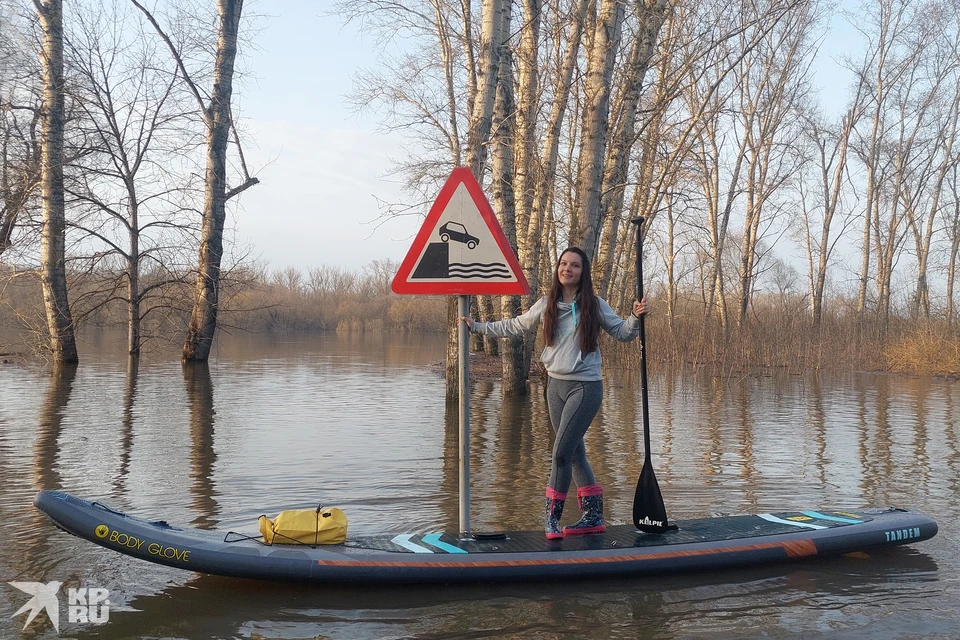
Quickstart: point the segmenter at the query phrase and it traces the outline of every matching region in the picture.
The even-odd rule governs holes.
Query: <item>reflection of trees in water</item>
[[[500,398],[501,402],[498,428],[494,437],[495,456],[491,472],[493,476],[493,494],[497,509],[494,520],[487,523],[490,529],[530,529],[538,524],[537,509],[542,509],[541,485],[545,480],[537,476],[537,467],[532,462],[535,454],[532,435],[531,404],[534,399],[532,394],[522,395],[501,393]]]
[[[126,493],[126,483],[129,473],[129,469],[132,452],[134,423],[134,411],[137,389],[137,383],[139,371],[139,356],[129,355],[127,362],[127,369],[122,403],[121,426],[121,441],[120,462],[117,474],[114,481],[115,494],[120,497]]]
[[[906,456],[906,461],[913,464],[910,469],[912,481],[916,483],[917,488],[923,488],[924,494],[929,487],[931,475],[929,454],[927,450],[927,444],[929,437],[928,424],[928,401],[929,383],[924,380],[912,379],[905,382],[911,388],[912,408],[911,414],[915,417],[913,428],[913,451]]]
[[[742,479],[741,488],[743,492],[745,503],[750,506],[748,510],[757,510],[758,506],[757,481],[759,477],[756,466],[756,458],[754,453],[755,419],[753,405],[753,397],[754,389],[749,380],[745,380],[738,386],[738,395],[736,401],[738,413],[737,438],[740,451],[740,461],[741,467],[739,475]]]
[[[895,464],[893,457],[893,446],[890,416],[890,396],[889,379],[885,375],[876,380],[876,414],[874,434],[875,457],[878,463],[876,467],[879,473],[877,485],[882,487],[880,504],[889,504],[890,499],[889,490],[890,483],[897,481],[894,476]]]
[[[519,529],[517,518],[522,500],[521,493],[532,489],[530,485],[517,480],[521,474],[520,465],[522,457],[521,452],[524,431],[529,429],[529,422],[523,419],[523,406],[528,397],[514,394],[504,394],[499,387],[497,394],[501,398],[499,420],[489,439],[493,448],[492,463],[489,470],[493,487],[491,501],[495,506],[495,511],[488,516],[485,529]]]
[[[497,525],[497,504],[495,500],[478,499],[483,487],[493,480],[496,470],[489,463],[491,459],[490,452],[492,438],[496,435],[489,433],[488,425],[494,412],[487,408],[493,396],[493,383],[488,380],[477,380],[472,383],[470,394],[470,483],[471,487],[470,514],[471,529],[478,529],[488,530]]]
[[[946,385],[944,396],[944,436],[947,447],[946,456],[947,469],[951,472],[947,474],[948,481],[949,495],[956,496],[960,491],[960,444],[956,434],[958,425],[956,424],[954,400],[954,393],[959,386],[955,384]]]
[[[60,441],[64,411],[69,401],[77,371],[77,364],[57,363],[51,373],[45,397],[40,411],[37,437],[34,448],[34,466],[37,490],[58,490],[62,488],[62,482],[58,468],[58,459],[60,452]]]
[[[459,408],[456,402],[445,403],[442,473],[440,492],[440,510],[445,520],[439,528],[448,531],[459,531]]]
[[[673,474],[672,473],[674,454],[675,427],[674,423],[675,381],[675,376],[668,373],[661,376],[662,386],[662,396],[663,423],[660,431],[661,451],[660,462],[655,470],[662,485],[670,485]]]
[[[888,379],[884,376],[876,376],[869,380],[871,389],[868,391],[868,380],[862,377],[857,377],[855,384],[857,408],[858,451],[863,474],[861,489],[863,497],[869,502],[876,505],[889,504],[888,482],[894,480],[893,476],[894,462],[891,458],[892,448],[892,438],[889,415],[890,405]],[[870,403],[870,390],[873,390],[873,404]]]
[[[639,378],[634,379],[627,371],[620,376],[604,379],[604,398],[597,416],[586,434],[587,456],[598,482],[604,487],[606,520],[622,519],[631,506],[635,485],[640,473],[643,456],[642,439],[642,423],[639,417],[638,400]],[[570,486],[570,514],[575,521],[580,515],[575,494],[575,488]]]
[[[826,426],[827,422],[824,407],[821,379],[819,373],[814,373],[810,377],[806,395],[806,404],[810,407],[812,436],[814,441],[817,465],[815,470],[816,478],[823,486],[827,481],[826,473],[827,465],[826,447],[827,439]]]
[[[60,468],[62,425],[65,412],[71,396],[77,372],[77,364],[58,363],[53,367],[39,413],[37,434],[33,454],[33,468],[36,490],[63,490]],[[51,536],[39,535],[27,539],[27,544],[22,545],[16,553],[12,554],[16,575],[19,579],[31,581],[38,580],[61,579],[49,573],[57,566],[61,549],[53,544]],[[50,525],[46,516],[39,511],[31,508],[26,520],[33,520],[31,524],[21,523],[29,531],[49,531]]]
[[[722,483],[724,447],[722,436],[723,407],[725,403],[722,383],[720,379],[712,377],[707,378],[702,377],[698,378],[705,381],[703,395],[708,399],[705,430],[707,436],[708,450],[704,452],[704,461],[703,472],[707,479],[707,484],[714,485]]]
[[[190,476],[192,481],[190,491],[193,496],[192,504],[197,515],[192,524],[198,528],[214,529],[218,523],[219,507],[213,474],[217,458],[214,448],[214,428],[215,416],[213,386],[208,363],[204,362],[185,362],[182,367],[190,413],[191,450],[190,457],[191,471]]]

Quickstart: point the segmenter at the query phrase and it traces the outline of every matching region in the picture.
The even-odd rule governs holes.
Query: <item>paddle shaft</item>
[[[641,404],[644,436],[645,464],[650,462],[650,452],[651,448],[648,403],[645,328],[645,314],[639,316],[639,337],[641,349],[640,361],[641,381]],[[643,286],[642,247],[642,227],[644,220],[641,216],[632,220],[636,227],[636,272],[637,276],[636,287],[636,294],[637,300],[643,300],[644,295]]]

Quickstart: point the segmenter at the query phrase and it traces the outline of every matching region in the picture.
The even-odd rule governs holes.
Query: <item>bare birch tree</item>
[[[911,188],[904,198],[909,227],[914,240],[916,260],[916,287],[910,304],[912,316],[929,318],[931,313],[931,298],[928,274],[934,241],[934,228],[939,225],[940,210],[949,171],[960,161],[954,151],[954,144],[958,133],[957,122],[960,117],[960,87],[958,73],[960,69],[960,42],[954,39],[947,39],[940,36],[932,45],[945,45],[946,56],[934,56],[936,62],[948,65],[946,70],[934,69],[930,76],[936,78],[938,70],[943,76],[943,92],[933,102],[932,114],[927,128],[925,150],[919,152],[912,173]],[[960,34],[959,30],[953,33],[955,39]]]
[[[574,75],[581,47],[589,0],[577,0],[570,13],[568,28],[558,27],[554,49],[562,52],[559,63],[556,67],[552,87],[552,100],[542,136],[539,158],[539,174],[533,184],[529,215],[522,212],[518,215],[521,237],[518,245],[520,262],[530,277],[531,295],[524,303],[524,309],[528,309],[539,296],[541,273],[548,275],[551,267],[542,268],[543,263],[553,263],[543,241],[544,233],[549,227],[549,213],[554,197],[563,127],[571,97]],[[524,94],[522,100],[532,100],[532,94]],[[528,344],[527,362],[533,345]],[[524,187],[524,193],[530,191],[532,187]]]
[[[951,327],[954,323],[956,314],[955,303],[955,291],[957,278],[958,260],[960,260],[960,174],[959,163],[954,163],[949,171],[949,186],[952,203],[946,208],[945,215],[947,222],[945,226],[948,243],[946,269],[947,273],[945,311],[947,326]]]
[[[101,285],[85,292],[75,300],[79,314],[94,312],[116,299],[127,306],[128,353],[140,354],[143,318],[168,307],[161,291],[170,285],[186,283],[185,256],[179,255],[183,247],[195,246],[191,224],[184,218],[193,187],[189,169],[178,176],[171,166],[191,166],[192,151],[200,147],[201,139],[190,130],[190,104],[181,98],[179,70],[172,61],[165,67],[157,64],[157,51],[137,14],[130,16],[124,5],[106,3],[87,12],[77,11],[70,39],[70,58],[77,85],[74,90],[79,112],[75,126],[82,132],[87,148],[78,154],[74,181],[68,189],[76,213],[68,224],[82,233],[78,245],[91,244],[97,248],[91,257],[74,256],[74,264],[87,263],[90,276],[107,275]]]
[[[861,103],[862,85],[857,83],[857,92],[837,127],[830,127],[819,114],[809,114],[804,119],[804,136],[811,146],[814,159],[808,162],[814,176],[809,187],[803,178],[798,186],[801,194],[804,245],[807,262],[810,303],[811,325],[818,330],[822,325],[824,299],[828,270],[838,242],[852,219],[848,214],[838,234],[833,224],[838,216],[847,212],[843,205],[844,183],[847,179],[847,168],[849,160],[849,143],[854,127],[864,112]]]
[[[603,180],[603,164],[609,137],[610,100],[612,89],[612,79],[621,39],[626,0],[600,0],[600,8],[588,55],[586,74],[584,84],[583,134],[577,166],[576,200],[570,210],[570,243],[580,246],[592,260],[596,256],[601,228],[601,200]]]
[[[908,2],[901,0],[883,0],[876,4],[876,12],[861,12],[851,19],[854,27],[860,29],[867,42],[867,48],[860,66],[854,69],[862,84],[869,88],[866,103],[871,124],[866,131],[857,131],[855,150],[865,170],[863,230],[861,248],[862,252],[857,301],[857,309],[862,323],[866,318],[868,303],[868,285],[871,279],[871,258],[875,240],[874,227],[879,225],[881,198],[890,174],[888,160],[882,152],[891,125],[888,121],[888,110],[897,85],[909,72],[915,61],[915,53],[902,52],[901,37],[908,21]]]
[[[628,58],[618,82],[621,90],[615,102],[614,129],[611,133],[603,172],[598,223],[603,230],[596,241],[598,245],[596,265],[599,270],[599,290],[604,297],[608,294],[613,265],[621,236],[621,222],[623,206],[629,180],[629,164],[632,150],[637,141],[638,116],[643,86],[656,50],[659,34],[671,7],[666,0],[648,0],[636,5],[638,27],[633,35]]]
[[[64,152],[65,102],[63,56],[64,33],[63,26],[62,0],[34,0],[42,33],[41,60],[43,83],[43,103],[41,115],[41,188],[43,207],[43,219],[41,237],[41,278],[53,361],[60,363],[78,363],[74,325],[69,305],[66,276],[65,233],[66,229],[63,162]]]
[[[808,71],[812,58],[811,32],[817,21],[814,5],[802,3],[782,19],[747,60],[745,69],[738,83],[740,108],[758,115],[751,119],[753,125],[744,129],[747,162],[743,228],[740,249],[737,325],[743,327],[746,322],[748,310],[754,291],[760,259],[759,248],[763,235],[762,226],[772,226],[781,207],[777,200],[787,182],[792,180],[797,169],[799,155],[793,143],[800,133],[796,124],[800,101],[808,87]]]
[[[510,42],[507,38],[501,38],[501,45],[496,98],[494,103],[493,128],[491,139],[491,183],[494,209],[507,239],[516,254],[517,248],[516,196],[514,185],[516,173],[515,152],[518,112],[514,88],[514,58]],[[520,338],[501,339],[500,353],[502,367],[503,393],[510,395],[526,395],[526,377],[524,366],[524,340]],[[506,295],[500,297],[501,316],[514,317],[520,313],[520,296]],[[502,14],[501,33],[506,35],[510,32],[512,20],[512,2],[505,2]]]
[[[206,150],[205,187],[194,302],[182,354],[183,360],[205,362],[209,356],[217,326],[220,293],[223,240],[227,201],[260,181],[249,174],[234,124],[231,105],[235,64],[238,51],[238,38],[244,0],[217,0],[217,37],[212,74],[212,88],[205,97],[201,92],[200,87],[186,66],[181,52],[150,11],[136,0],[130,1],[143,12],[167,46],[197,103],[206,132]],[[241,182],[233,187],[228,186],[227,155],[231,132],[233,132],[242,171]]]
[[[862,318],[866,308],[865,282],[869,277],[869,254],[875,256],[873,274],[876,285],[876,314],[881,332],[886,329],[891,311],[893,275],[909,230],[908,218],[917,205],[916,200],[925,189],[915,186],[926,182],[929,171],[922,168],[931,151],[927,142],[927,132],[935,115],[935,106],[952,69],[926,57],[927,45],[936,41],[941,24],[926,19],[922,7],[896,0],[881,2],[877,15],[866,21],[871,44],[867,54],[875,58],[869,68],[874,77],[873,110],[873,125],[860,144],[858,154],[867,168],[867,201],[862,269],[858,305]]]

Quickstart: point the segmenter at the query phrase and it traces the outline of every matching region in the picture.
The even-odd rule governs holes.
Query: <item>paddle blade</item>
[[[648,456],[643,466],[637,486],[633,506],[633,520],[636,527],[642,532],[661,534],[667,531],[669,527],[665,507],[659,486]]]

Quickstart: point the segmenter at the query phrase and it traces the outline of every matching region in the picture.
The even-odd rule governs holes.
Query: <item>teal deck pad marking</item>
[[[440,537],[444,534],[440,533],[433,533],[425,535],[421,538],[421,542],[425,543],[447,552],[447,553],[460,554],[469,553],[465,550],[441,541]]]
[[[400,534],[390,540],[395,544],[415,553],[422,553],[433,554],[433,551],[409,541],[413,534]]]

